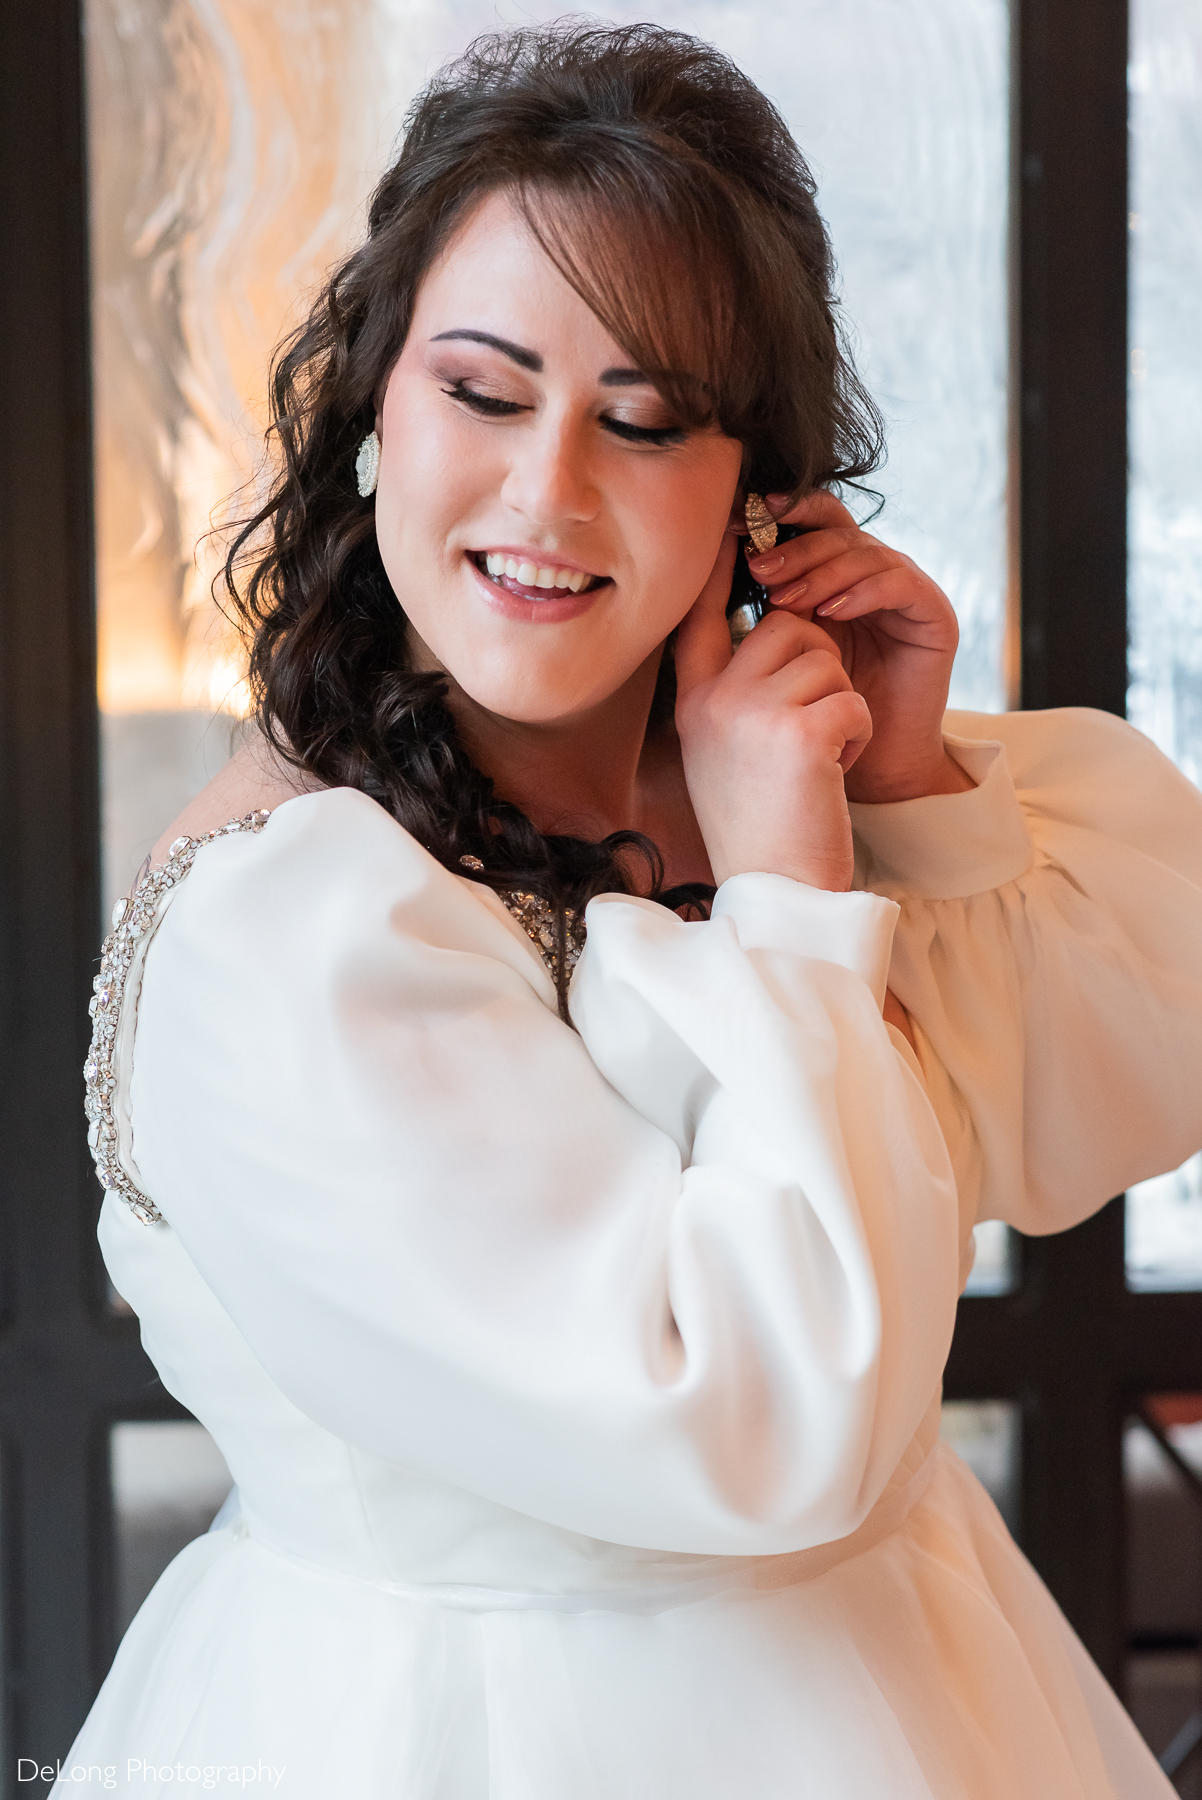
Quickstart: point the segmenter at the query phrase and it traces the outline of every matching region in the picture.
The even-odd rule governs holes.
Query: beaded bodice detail
[[[558,962],[555,911],[551,904],[541,896],[521,890],[500,890],[499,897],[533,942],[552,977],[556,979]],[[575,909],[567,909],[565,917],[565,959],[566,972],[569,978],[583,950],[586,935],[583,917]]]
[[[165,896],[189,874],[199,849],[218,839],[245,832],[260,833],[270,817],[269,810],[258,810],[197,837],[181,836],[170,845],[164,864],[150,870],[137,884],[131,896],[117,901],[112,917],[112,929],[104,941],[89,1011],[94,1023],[91,1044],[83,1071],[89,1146],[101,1187],[118,1195],[143,1224],[162,1222],[162,1214],[129,1176],[120,1159],[116,1106],[118,1082],[114,1053],[127,981],[145,938],[155,928]],[[558,963],[554,909],[543,897],[520,890],[505,890],[498,896],[528,935],[554,980]],[[565,959],[568,974],[573,970],[584,945],[584,920],[570,908],[566,914]]]
[[[100,965],[89,1010],[94,1022],[89,1056],[83,1068],[89,1145],[101,1186],[118,1194],[142,1223],[160,1222],[162,1216],[152,1202],[136,1185],[121,1165],[115,1108],[117,1085],[113,1054],[127,979],[143,940],[156,924],[163,897],[188,875],[199,849],[217,839],[247,831],[260,832],[271,814],[261,809],[198,837],[179,837],[170,845],[165,863],[147,872],[130,897],[119,900],[114,908],[111,931],[102,944]]]

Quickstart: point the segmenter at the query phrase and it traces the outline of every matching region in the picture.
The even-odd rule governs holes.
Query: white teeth
[[[526,586],[547,589],[565,589],[575,593],[581,592],[592,578],[582,571],[533,564],[529,561],[521,561],[500,553],[485,553],[485,565],[487,573],[494,578],[503,575]]]

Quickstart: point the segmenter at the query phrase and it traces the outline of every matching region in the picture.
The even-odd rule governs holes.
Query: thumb
[[[675,662],[678,698],[698,685],[719,675],[731,660],[732,648],[725,612],[731,589],[738,539],[733,533],[724,533],[712,571],[700,594],[678,628],[675,643]]]

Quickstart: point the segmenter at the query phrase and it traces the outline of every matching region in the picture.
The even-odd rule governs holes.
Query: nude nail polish
[[[769,552],[762,555],[748,557],[748,568],[757,577],[761,578],[769,575],[778,570],[783,566],[785,559],[782,553]]]

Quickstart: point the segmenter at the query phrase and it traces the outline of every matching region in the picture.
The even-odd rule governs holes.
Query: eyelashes
[[[526,409],[518,403],[504,400],[497,397],[481,394],[468,388],[463,381],[457,381],[442,390],[448,396],[467,405],[471,409],[484,416],[495,417],[514,415]]]
[[[655,428],[638,426],[621,419],[602,416],[598,422],[605,430],[624,441],[666,447],[683,443],[688,435],[682,427],[672,426]],[[441,390],[450,398],[465,405],[479,416],[493,418],[510,417],[530,409],[519,403],[480,393],[468,387],[465,381],[459,379]]]
[[[682,427],[664,427],[658,428],[640,427],[619,419],[602,417],[599,421],[605,429],[622,439],[664,447],[684,443],[687,434]]]

